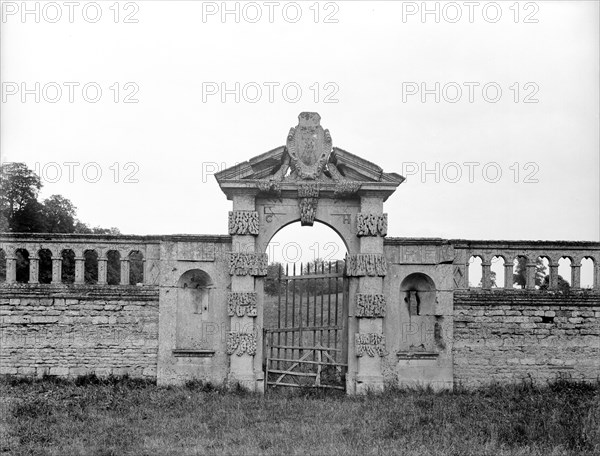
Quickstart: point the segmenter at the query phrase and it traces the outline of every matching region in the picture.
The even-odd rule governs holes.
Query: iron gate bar
[[[278,298],[272,302],[277,304],[277,328],[265,329],[265,386],[296,386],[327,387],[344,390],[343,382],[348,365],[339,361],[345,361],[347,356],[346,341],[339,340],[348,331],[345,325],[347,310],[341,304],[347,301],[347,282],[339,263],[316,262],[312,263],[286,265],[285,270],[280,266],[275,280],[278,280]],[[315,380],[309,386],[302,378]],[[299,383],[290,382],[287,378],[297,378]],[[345,315],[339,315],[342,309]]]

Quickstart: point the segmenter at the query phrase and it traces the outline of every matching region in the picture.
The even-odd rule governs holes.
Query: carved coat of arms
[[[291,128],[287,138],[287,148],[291,161],[290,165],[297,176],[301,179],[313,180],[320,176],[329,159],[332,148],[332,140],[329,131],[320,125],[320,116],[318,113],[304,112],[299,115],[299,123],[297,127]]]

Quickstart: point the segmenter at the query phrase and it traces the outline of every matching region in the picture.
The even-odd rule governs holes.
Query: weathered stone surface
[[[254,235],[258,235],[259,231],[259,219],[258,212],[254,211],[229,211],[229,221],[228,226],[230,235],[245,235],[249,234]]]
[[[346,255],[346,274],[351,277],[372,276],[385,276],[387,273],[387,263],[384,255],[378,254],[356,254],[354,255]]]
[[[356,218],[357,222],[357,236],[361,237],[364,236],[380,236],[385,237],[387,234],[388,219],[387,214],[358,213]]]
[[[231,331],[227,334],[227,354],[230,355],[236,354],[237,356],[241,356],[245,354],[252,356],[256,354],[257,345],[256,334]]]
[[[365,334],[355,334],[355,344],[356,356],[361,357],[365,355],[372,357],[378,356],[382,357],[387,354],[385,344],[385,335],[374,333],[367,333]]]
[[[238,253],[232,252],[230,255],[229,271],[230,275],[243,276],[247,275],[258,276],[264,276],[267,274],[268,256],[267,254],[257,253]]]
[[[228,302],[228,315],[242,317],[246,315],[250,317],[257,317],[257,310],[256,306],[257,302],[257,292],[229,292],[227,296]]]
[[[386,299],[384,294],[372,294],[356,293],[356,317],[379,318],[385,316],[386,310]]]
[[[0,372],[31,376],[48,374],[65,377],[71,377],[90,373],[122,375],[127,374],[133,377],[155,378],[158,347],[158,289],[154,287],[53,286],[51,292],[47,285],[29,285],[25,288],[16,285],[0,287],[0,312],[7,315],[0,323]],[[143,374],[145,369],[152,369],[154,373],[150,375]]]

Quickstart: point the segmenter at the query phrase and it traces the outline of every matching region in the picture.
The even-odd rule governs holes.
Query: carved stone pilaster
[[[355,255],[346,255],[346,274],[351,277],[372,276],[385,276],[387,272],[387,263],[384,255],[380,254],[355,254]]]
[[[241,356],[245,353],[253,357],[256,354],[257,344],[256,334],[252,333],[245,333],[233,331],[228,333],[227,338],[227,354],[230,355],[237,354],[237,356]]]
[[[387,214],[358,213],[357,216],[357,236],[361,237],[364,236],[380,236],[384,237],[387,236],[388,220]]]
[[[245,235],[249,234],[254,235],[259,235],[259,216],[257,211],[230,211],[228,225],[230,235]]]
[[[378,356],[382,357],[387,354],[385,344],[385,335],[374,333],[364,333],[362,334],[355,334],[355,348],[357,357],[361,357],[365,355],[372,357]]]
[[[257,317],[257,310],[256,306],[257,302],[257,292],[229,292],[227,297],[228,309],[228,315],[242,317],[246,315],[250,317]]]
[[[356,318],[381,318],[385,316],[386,310],[386,299],[384,294],[370,294],[356,293]]]
[[[247,275],[258,276],[266,276],[267,274],[268,255],[265,253],[236,253],[232,252],[230,255],[229,271],[230,275],[243,276]]]

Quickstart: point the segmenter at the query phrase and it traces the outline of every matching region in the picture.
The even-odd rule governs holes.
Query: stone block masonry
[[[526,380],[542,383],[562,377],[575,380],[595,381],[600,379],[600,293],[596,290],[573,290],[568,293],[534,290],[521,291],[517,290],[456,290],[454,294],[454,383],[470,387],[487,384],[491,382],[510,383]]]
[[[82,285],[13,285],[0,287],[0,374],[31,376],[54,375],[64,377],[75,377],[88,374],[121,376],[126,374],[132,377],[156,379],[158,340],[158,287],[104,286]]]

